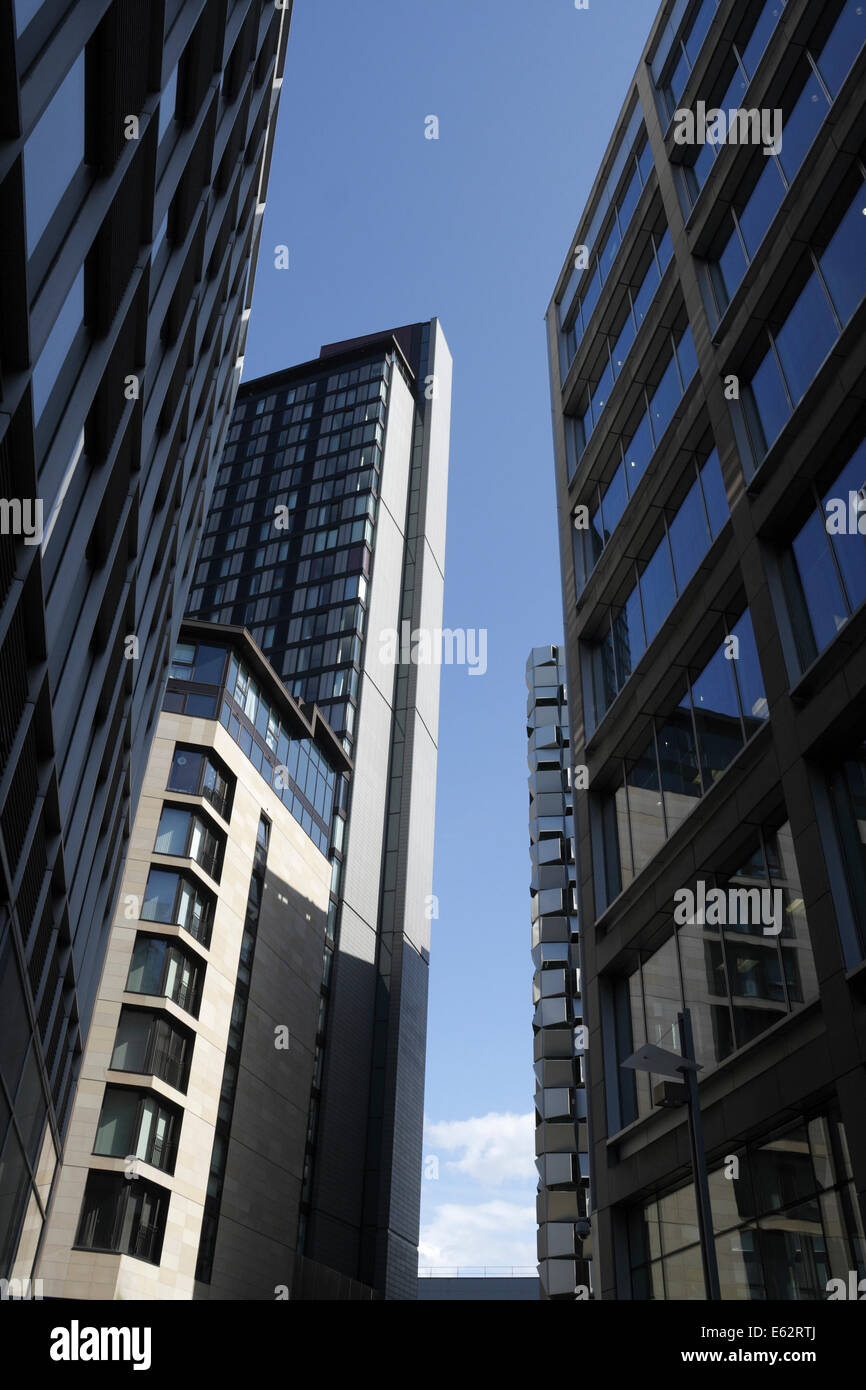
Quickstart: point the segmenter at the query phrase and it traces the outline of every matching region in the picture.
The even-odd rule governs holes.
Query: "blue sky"
[[[562,639],[544,311],[657,9],[655,0],[594,0],[581,12],[569,0],[295,0],[245,365],[247,379],[317,356],[320,344],[438,316],[455,359],[444,626],[488,630],[487,674],[442,666],[435,883],[440,916],[433,924],[426,1097],[428,1177],[423,1185],[422,1264],[534,1264],[533,1074],[524,666],[530,647]],[[289,246],[290,269],[275,270],[273,247]],[[425,140],[425,117],[438,116],[439,140]]]

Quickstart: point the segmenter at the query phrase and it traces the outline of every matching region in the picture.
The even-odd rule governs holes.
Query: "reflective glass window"
[[[629,595],[624,606],[613,617],[613,628],[617,675],[619,688],[623,685],[640,659],[645,648],[645,640],[639,592],[636,587]]]
[[[817,60],[819,70],[832,96],[837,95],[866,39],[866,9],[861,0],[848,0],[841,13]]]
[[[38,422],[50,397],[76,336],[84,322],[84,272],[83,267],[78,273],[60,310],[32,373],[32,391],[34,419]]]
[[[692,684],[692,698],[705,792],[719,778],[742,747],[743,740],[732,661],[726,658],[722,646]]]
[[[23,162],[25,186],[25,222],[28,255],[32,253],[73,177],[84,161],[85,58],[83,50],[72,66],[26,141],[23,152]]]
[[[700,479],[713,539],[719,533],[729,517],[729,511],[726,493],[717,452],[714,448],[701,470]]]
[[[747,738],[751,736],[768,716],[768,708],[751,617],[747,608],[731,630],[738,643],[738,656],[732,664],[739,689]]]
[[[792,546],[803,597],[805,601],[818,651],[822,650],[834,637],[847,618],[847,611],[830,548],[826,528],[818,514],[813,513],[794,540]]]
[[[669,527],[669,533],[677,591],[681,593],[694,573],[707,549],[710,541],[699,484],[696,480],[681,504]]]
[[[675,599],[674,581],[668,544],[666,537],[658,547],[640,577],[640,590],[644,613],[647,641],[652,641],[673,606]]]
[[[609,483],[603,496],[601,505],[604,527],[604,538],[606,544],[624,512],[627,503],[627,494],[624,467],[620,464]]]
[[[634,867],[634,873],[639,873],[663,844],[665,837],[665,827],[654,740],[651,740],[644,753],[628,766],[627,777],[629,816]]]
[[[829,530],[832,546],[843,578],[852,612],[866,597],[866,535],[861,528],[865,528],[866,499],[866,440],[864,440],[843,469],[830,491],[834,497],[847,506],[848,522],[844,531]],[[852,493],[857,517],[856,525],[852,526]],[[822,500],[825,516],[827,512],[828,493]]]
[[[771,156],[766,158],[763,170],[745,206],[738,215],[740,228],[749,257],[753,258],[785,196],[785,188],[779,167],[775,159]]]
[[[829,108],[820,82],[815,72],[811,72],[793,108],[788,114],[784,122],[782,145],[778,157],[789,183],[793,180]]]
[[[805,393],[838,336],[838,331],[829,302],[817,276],[812,274],[776,336],[776,346],[785,374],[793,403],[797,404]]]
[[[866,186],[862,184],[820,259],[820,266],[841,323],[846,324],[866,293],[866,255],[864,251],[864,217],[866,213]]]
[[[770,348],[755,372],[747,389],[748,393],[745,398],[756,461],[760,461],[777,437],[791,413],[791,406],[785,388],[775,353]]]
[[[675,356],[672,356],[661,378],[652,395],[650,405],[650,414],[654,441],[657,446],[671,421],[682,394]]]
[[[633,494],[653,453],[654,447],[650,425],[649,416],[644,414],[635,432],[625,449],[625,474],[629,495]]]

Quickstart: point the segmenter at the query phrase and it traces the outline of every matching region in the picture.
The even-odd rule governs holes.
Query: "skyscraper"
[[[566,673],[560,647],[534,647],[526,665],[531,875],[534,1042],[536,1145],[539,1278],[544,1297],[555,1299],[590,1298],[590,1267],[583,1248],[588,1225],[589,1143],[587,1129],[587,1081],[581,998],[579,935],[574,861],[569,717],[565,685]]]
[[[40,1255],[37,1273],[49,1298],[238,1300],[288,1298],[292,1289],[310,1093],[313,1080],[331,871],[327,853],[338,780],[351,768],[344,748],[314,709],[301,712],[243,629],[186,621],[174,656],[123,871],[122,893],[109,941],[57,1188]]]
[[[568,679],[575,778],[574,809],[584,1002],[589,1030],[595,1293],[608,1299],[704,1297],[684,1112],[653,1103],[654,1078],[622,1064],[644,1042],[679,1051],[678,1012],[689,1007],[695,1035],[717,1254],[723,1298],[826,1298],[829,1279],[864,1270],[863,1216],[866,1187],[866,876],[863,743],[866,550],[862,504],[866,479],[866,342],[864,6],[844,0],[754,4],[675,1],[661,8],[556,286],[548,317]]]
[[[190,597],[190,612],[202,619],[246,626],[296,700],[316,703],[353,758],[351,790],[335,807],[331,890],[321,986],[322,999],[299,1234],[299,1260],[293,1297],[324,1297],[346,1277],[391,1298],[414,1298],[416,1288],[428,972],[438,715],[439,663],[411,659],[416,644],[402,639],[422,630],[434,637],[442,615],[451,377],[451,359],[441,328],[435,320],[324,347],[319,359],[246,383],[240,389]]]
[[[83,6],[6,0],[0,6],[0,204],[3,210],[0,336],[0,663],[3,711],[0,756],[0,1166],[0,1272],[27,1277],[32,1270],[106,947],[124,854],[213,478],[240,372],[288,28],[288,10],[253,0],[228,5],[202,0],[96,0]]]

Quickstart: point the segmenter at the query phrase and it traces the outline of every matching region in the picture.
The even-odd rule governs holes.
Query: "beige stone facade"
[[[277,1285],[290,1284],[314,1055],[331,865],[219,722],[162,712],[125,861],[121,893],[113,923],[58,1182],[37,1269],[47,1297],[109,1299],[274,1298]],[[196,1285],[195,1272],[259,821],[263,813],[271,823],[264,892],[260,912],[211,1283]],[[99,1169],[122,1174],[131,1167],[130,1181],[147,1180],[170,1193],[159,1264],[133,1256],[75,1247],[88,1174]],[[96,1131],[107,1083],[161,1096],[183,1110],[175,1161],[171,1174],[147,1163],[94,1154]],[[111,1063],[122,1006],[150,1007],[195,1033],[188,1082],[184,1093],[156,1077],[112,1070]],[[126,991],[134,944],[142,932],[177,939],[206,966],[197,1019],[170,1000]],[[143,920],[139,916],[151,867],[182,868],[208,888],[216,900],[208,949],[181,927]],[[193,861],[156,853],[154,846],[164,801],[201,808],[209,823],[221,831],[225,842],[219,882],[210,879]],[[176,743],[212,750],[236,782],[228,823],[204,799],[166,790]],[[288,1029],[289,1047],[276,1047],[277,1029]]]

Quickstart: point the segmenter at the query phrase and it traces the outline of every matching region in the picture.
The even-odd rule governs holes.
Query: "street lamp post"
[[[681,1040],[680,1055],[650,1043],[645,1044],[620,1064],[625,1067],[676,1079],[680,1084],[663,1083],[663,1099],[660,1103],[672,1108],[685,1103],[688,1113],[688,1126],[705,1290],[707,1301],[718,1301],[721,1297],[716,1253],[713,1232],[706,1157],[703,1141],[697,1073],[701,1069],[695,1058],[690,1010],[686,1008],[676,1016]]]

